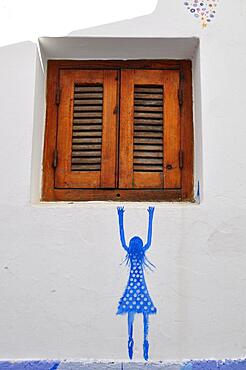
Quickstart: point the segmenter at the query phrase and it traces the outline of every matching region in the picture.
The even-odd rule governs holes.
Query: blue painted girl
[[[127,285],[123,295],[119,302],[117,314],[121,315],[128,313],[128,350],[129,358],[132,359],[133,355],[133,348],[134,344],[133,337],[133,328],[134,316],[137,312],[143,315],[144,336],[143,347],[143,355],[145,360],[148,360],[149,343],[148,341],[149,315],[153,314],[157,311],[149,294],[145,280],[144,273],[144,266],[151,269],[152,264],[148,260],[145,255],[146,251],[150,248],[152,237],[152,224],[154,211],[154,207],[148,207],[149,218],[147,242],[144,246],[142,239],[137,236],[132,237],[128,247],[126,244],[125,238],[123,216],[124,218],[124,207],[117,207],[118,213],[120,237],[122,246],[127,253],[126,260],[127,265],[130,265],[130,272]]]

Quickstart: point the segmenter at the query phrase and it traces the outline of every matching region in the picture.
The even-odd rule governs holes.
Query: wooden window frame
[[[192,98],[192,64],[190,60],[118,60],[92,61],[48,60],[47,85],[47,90],[46,99],[47,103],[43,163],[43,168],[42,201],[135,201],[194,201],[193,186],[193,170],[194,152]],[[60,71],[70,69],[99,69],[120,71],[122,69],[141,69],[178,70],[180,74],[179,103],[180,103],[180,129],[182,161],[181,182],[181,189],[70,189],[59,189],[55,188],[55,170],[54,166],[57,138],[58,111],[59,89],[59,81]]]

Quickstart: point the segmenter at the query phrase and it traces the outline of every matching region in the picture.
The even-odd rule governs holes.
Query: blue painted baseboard
[[[157,362],[153,363],[149,362],[142,363],[132,362],[127,363],[115,362],[87,362],[51,361],[0,361],[0,370],[72,370],[152,370],[150,369],[157,370],[246,370],[246,359],[239,360],[232,360],[216,361],[212,360],[190,361],[183,363],[169,363]]]

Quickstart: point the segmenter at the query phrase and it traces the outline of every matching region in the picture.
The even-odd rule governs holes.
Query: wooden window
[[[56,201],[60,200],[71,201],[87,200],[172,201],[193,201],[193,143],[191,61],[148,61],[49,61],[48,66],[47,91],[47,106],[43,174],[43,192],[42,199],[46,201]]]

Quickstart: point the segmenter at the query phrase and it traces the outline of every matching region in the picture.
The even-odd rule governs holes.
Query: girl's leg
[[[133,355],[133,347],[134,343],[133,338],[133,330],[134,314],[133,312],[129,312],[128,315],[128,337],[129,335],[128,342],[128,350],[129,358],[132,359]]]
[[[143,317],[144,333],[143,350],[143,355],[145,360],[147,361],[148,359],[149,344],[148,339],[149,320],[149,315],[147,313],[143,313]]]

